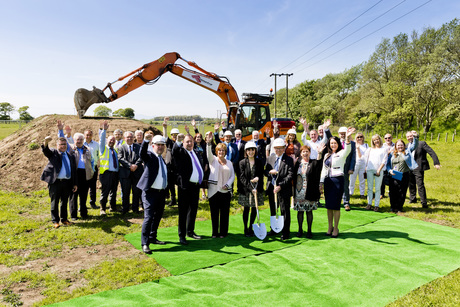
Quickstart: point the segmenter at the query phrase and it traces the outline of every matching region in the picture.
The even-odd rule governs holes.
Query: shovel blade
[[[279,217],[274,216],[270,216],[270,225],[272,230],[276,233],[278,233],[282,231],[284,224],[284,217],[282,216],[277,216]]]
[[[260,223],[262,224],[253,224],[253,230],[256,237],[261,240],[264,240],[265,236],[266,238],[267,232],[266,227],[264,223]]]

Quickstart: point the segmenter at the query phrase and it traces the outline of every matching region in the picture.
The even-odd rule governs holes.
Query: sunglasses
[[[357,136],[356,138],[358,139],[359,138],[363,138],[363,136]]]
[[[387,140],[388,139],[392,139],[392,137],[386,137],[383,139]]]

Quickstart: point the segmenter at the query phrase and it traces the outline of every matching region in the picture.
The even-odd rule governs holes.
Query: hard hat
[[[257,145],[252,141],[248,141],[245,145],[244,149],[246,150],[252,148],[257,149]]]
[[[152,140],[152,143],[155,144],[166,144],[166,139],[161,135],[155,135]]]
[[[346,133],[347,131],[347,127],[340,127],[338,131],[338,133]]]
[[[180,133],[179,130],[180,129],[174,128],[170,130],[172,131],[170,133],[171,135],[174,134],[179,134]]]
[[[285,147],[285,142],[282,138],[278,138],[274,140],[273,143],[273,147]]]
[[[287,134],[295,134],[296,136],[296,130],[294,129],[289,129],[287,132]]]
[[[227,135],[232,136],[233,136],[232,132],[228,130],[226,130],[224,134],[224,136],[229,136]]]

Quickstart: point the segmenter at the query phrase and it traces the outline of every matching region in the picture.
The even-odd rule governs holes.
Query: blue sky
[[[158,58],[165,53],[175,51],[187,60],[195,62],[206,70],[228,77],[240,96],[246,92],[268,93],[274,82],[271,73],[295,73],[289,80],[289,88],[307,79],[320,78],[329,73],[337,73],[367,60],[384,37],[391,38],[400,33],[422,32],[425,27],[437,27],[458,17],[460,12],[460,1],[448,0],[434,0],[410,13],[428,0],[382,0],[264,1],[199,1],[195,0],[157,1],[46,1],[0,1],[2,14],[0,20],[0,102],[9,102],[16,107],[29,106],[29,111],[34,117],[46,114],[76,114],[72,98],[77,88],[91,89],[93,85],[100,88],[139,67]],[[215,117],[217,112],[225,109],[223,102],[213,93],[168,73],[154,85],[142,87],[108,105],[113,110],[129,107],[134,108],[137,118],[148,118],[166,115],[198,114],[208,117]],[[278,81],[278,88],[285,86],[285,78]],[[92,116],[95,105],[86,113]],[[116,83],[113,88],[118,89],[123,83]]]

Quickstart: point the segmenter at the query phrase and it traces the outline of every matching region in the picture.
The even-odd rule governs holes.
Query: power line
[[[359,18],[376,6],[384,0],[380,0],[369,8],[359,15],[342,27],[317,44],[313,47],[300,56],[295,59],[285,66],[277,70],[278,71],[284,69],[313,50],[315,49],[322,44],[341,31]]]
[[[429,0],[415,8],[399,17],[390,22],[365,36],[350,44],[327,56],[316,62],[304,68],[297,71],[294,72],[297,73],[313,66],[325,60],[351,46],[357,43],[375,33],[395,22],[408,15],[427,4],[433,0]]]
[[[311,57],[297,66],[298,67],[310,61],[319,55],[330,49],[351,36],[364,28],[370,24],[394,9],[399,6],[407,0],[404,0],[402,1],[386,11],[375,18],[361,27],[351,33],[345,37],[323,50]]]

